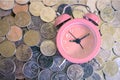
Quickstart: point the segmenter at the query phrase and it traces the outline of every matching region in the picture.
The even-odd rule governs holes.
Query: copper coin
[[[17,2],[15,3],[22,4],[26,4],[30,1],[28,0],[14,0]]]
[[[42,25],[40,31],[43,38],[50,39],[54,38],[56,35],[56,30],[53,24],[51,23],[46,23]]]
[[[16,79],[24,79],[25,77],[22,71],[22,69],[24,64],[25,63],[18,60],[15,58],[14,61],[16,66],[15,75]]]
[[[39,66],[37,62],[33,61],[28,61],[30,62],[26,62],[23,67],[23,73],[25,76],[26,77],[32,79],[37,77],[39,72]]]
[[[6,16],[11,14],[12,11],[10,10],[6,10],[0,9],[0,17]]]
[[[15,4],[14,8],[12,9],[15,14],[16,14],[23,11],[27,12],[28,10],[28,4],[21,5],[19,4]]]
[[[13,74],[15,71],[16,67],[14,62],[10,59],[2,59],[0,62],[0,73],[1,73],[5,75]]]
[[[13,8],[14,6],[14,0],[0,0],[0,5],[1,9],[5,10],[9,10]]]
[[[45,40],[41,43],[40,48],[40,49],[43,55],[47,56],[51,56],[55,55],[57,49],[55,43],[51,40]]]
[[[30,24],[31,20],[31,16],[30,15],[28,12],[20,12],[16,14],[15,19],[15,24],[20,27],[25,27]]]
[[[14,55],[16,50],[15,44],[11,42],[6,40],[7,41],[2,41],[4,42],[0,43],[0,52],[3,57],[10,57]]]
[[[27,44],[29,46],[33,46],[38,45],[38,44],[40,41],[40,35],[38,31],[32,30],[30,30],[26,32],[24,36],[24,40],[25,44]]]
[[[16,26],[11,26],[10,30],[9,31],[6,36],[8,40],[13,41],[17,41],[21,39],[22,39],[22,29]]]
[[[8,33],[9,29],[10,29],[9,24],[2,20],[0,20],[0,35],[1,37],[6,35]]]
[[[32,52],[31,48],[28,46],[24,44],[22,44],[17,48],[16,53],[16,58],[20,61],[29,61],[27,60],[31,59],[33,53]]]
[[[3,21],[4,21],[10,25],[8,26],[14,26],[15,24],[15,18],[13,16],[9,15],[7,17],[6,15],[3,19]]]

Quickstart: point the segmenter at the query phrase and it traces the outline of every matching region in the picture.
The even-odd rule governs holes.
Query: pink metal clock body
[[[100,48],[101,40],[99,31],[97,27],[91,22],[85,19],[83,19],[77,18],[79,19],[74,19],[70,20],[61,26],[61,27],[58,31],[58,33],[56,39],[57,47],[62,56],[69,61],[75,63],[83,63],[87,62],[91,60],[97,55]],[[92,19],[93,21],[94,19],[97,24],[99,21],[98,17],[95,15],[94,17],[94,14],[86,14],[86,17]],[[82,39],[80,38],[85,37]],[[76,37],[76,41],[75,39]],[[90,35],[87,35],[88,34]]]

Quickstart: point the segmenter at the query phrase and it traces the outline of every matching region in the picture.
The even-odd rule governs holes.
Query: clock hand
[[[89,33],[84,36],[80,38],[79,37],[80,41],[90,35],[90,33]]]
[[[78,39],[69,31],[68,31],[74,39]]]

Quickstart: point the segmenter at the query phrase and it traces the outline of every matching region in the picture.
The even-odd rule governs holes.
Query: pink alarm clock
[[[100,48],[101,41],[100,32],[99,34],[99,29],[97,27],[100,21],[99,17],[92,13],[87,13],[89,14],[84,14],[86,15],[82,18],[71,19],[71,18],[72,17],[67,14],[63,14],[61,15],[56,19],[55,26],[59,25],[63,22],[66,21],[59,29],[57,34],[56,41],[57,47],[61,55],[67,60],[73,63],[84,63],[89,61],[93,59],[98,53]]]

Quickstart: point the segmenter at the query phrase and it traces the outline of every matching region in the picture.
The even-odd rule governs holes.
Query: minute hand
[[[90,33],[89,33],[84,36],[80,38],[79,37],[80,41],[90,35]]]

